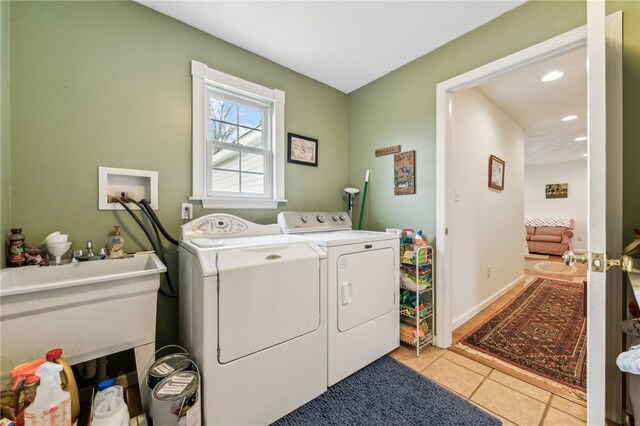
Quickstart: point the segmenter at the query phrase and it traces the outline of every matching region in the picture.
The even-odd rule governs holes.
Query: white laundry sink
[[[103,260],[44,267],[30,266],[18,268],[8,268],[0,271],[0,338],[2,375],[19,363],[43,357],[48,350],[58,347],[63,349],[65,358],[74,364],[128,349],[150,344],[155,341],[156,306],[160,275],[166,268],[155,254],[144,254],[125,259]]]

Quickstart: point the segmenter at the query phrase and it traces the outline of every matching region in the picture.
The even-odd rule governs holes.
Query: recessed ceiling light
[[[580,136],[582,137],[578,137],[573,140],[577,141],[584,141],[588,139],[586,136]]]
[[[553,71],[544,75],[541,79],[541,81],[546,82],[548,82],[556,80],[560,78],[564,75],[564,73],[559,71]]]
[[[568,116],[564,117],[563,116],[562,121],[568,121],[575,120],[577,117],[577,115],[570,115]]]

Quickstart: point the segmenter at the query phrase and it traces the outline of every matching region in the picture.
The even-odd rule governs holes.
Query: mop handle
[[[365,177],[364,187],[360,213],[358,228],[358,231],[362,229],[363,218],[364,216],[365,204],[368,186],[369,176],[369,169],[367,169]]]

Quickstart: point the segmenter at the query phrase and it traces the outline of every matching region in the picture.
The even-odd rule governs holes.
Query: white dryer
[[[328,386],[332,385],[393,350],[399,346],[399,240],[397,235],[377,232],[351,230],[351,221],[346,213],[306,212],[283,212],[278,215],[278,223],[282,232],[319,245],[327,253],[328,299]]]
[[[326,391],[327,385],[326,272],[326,254],[312,242],[281,235],[277,224],[258,225],[231,215],[211,214],[182,225],[179,252],[180,276],[180,342],[194,357],[202,376],[203,425],[269,424]]]

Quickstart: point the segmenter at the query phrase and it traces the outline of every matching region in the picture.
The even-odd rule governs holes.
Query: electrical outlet
[[[135,192],[117,192],[119,193],[115,193],[109,194],[107,196],[107,202],[110,203],[117,203],[116,198],[120,198],[124,195],[126,197],[133,199],[137,201]]]
[[[487,278],[490,278],[491,276],[491,266],[487,266]]]
[[[583,237],[582,235],[578,235],[577,237],[577,241],[583,241]]]
[[[182,203],[181,208],[181,219],[188,220],[193,218],[193,205],[189,203]]]

